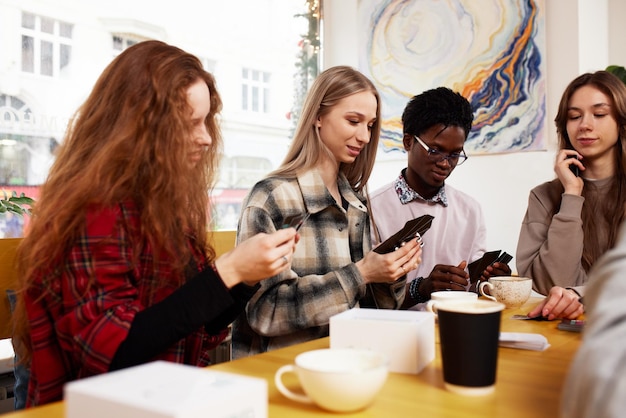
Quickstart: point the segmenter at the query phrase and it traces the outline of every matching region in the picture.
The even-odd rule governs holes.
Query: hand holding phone
[[[404,243],[412,239],[417,239],[421,246],[423,247],[422,237],[431,226],[434,217],[430,215],[426,214],[417,218],[407,221],[404,227],[393,235],[387,239],[373,250],[374,251],[380,254],[385,254],[394,251]]]
[[[503,251],[491,264],[490,262],[490,266],[492,266],[496,263],[501,263],[509,265],[508,264],[513,258],[511,255]]]
[[[298,231],[302,225],[310,215],[309,213],[303,213],[301,214],[291,215],[286,217],[283,221],[281,229],[293,227]]]
[[[579,177],[579,168],[577,165],[573,164],[569,164],[569,168],[576,177]],[[571,158],[578,160],[578,155],[571,155],[566,158],[571,159],[573,159]]]
[[[497,262],[507,264],[511,261],[513,257],[504,251],[498,250],[485,252],[482,257],[474,261],[468,265],[468,271],[470,275],[470,280],[472,283],[477,281],[480,278],[484,271],[488,266],[493,266]]]

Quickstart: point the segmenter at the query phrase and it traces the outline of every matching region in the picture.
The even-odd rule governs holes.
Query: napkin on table
[[[544,335],[533,333],[524,333],[500,332],[499,346],[503,347],[514,348],[539,351],[543,351],[551,346]]]

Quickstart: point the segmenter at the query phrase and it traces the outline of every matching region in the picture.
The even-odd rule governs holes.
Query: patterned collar
[[[406,204],[414,200],[419,200],[432,203],[438,203],[446,207],[448,206],[447,197],[445,191],[445,185],[441,187],[437,193],[432,198],[428,199],[423,197],[409,186],[405,178],[405,168],[394,182],[394,188],[401,203]]]

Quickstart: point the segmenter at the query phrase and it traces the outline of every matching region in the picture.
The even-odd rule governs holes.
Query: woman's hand
[[[215,264],[220,276],[227,287],[231,288],[237,284],[243,282],[249,285],[253,285],[262,280],[279,274],[290,267],[292,258],[299,236],[294,228],[285,228],[270,234],[260,233],[242,242],[232,250],[224,254],[215,260]]]
[[[568,194],[579,195],[579,197],[582,193],[584,183],[581,177],[575,175],[570,169],[570,165],[576,166],[579,170],[580,173],[586,169],[580,160],[582,157],[574,150],[561,149],[557,155],[554,169],[556,174],[564,188],[564,192]]]
[[[405,275],[410,271],[416,269],[421,262],[421,257],[422,249],[416,238],[405,243],[396,250],[386,254],[381,254],[371,251],[361,260],[355,263],[366,283],[390,283]]]
[[[584,307],[578,294],[572,290],[557,286],[555,286],[550,289],[549,295],[531,311],[526,316],[533,318],[539,316],[543,316],[550,320],[559,318],[572,319],[578,318],[584,311]]]

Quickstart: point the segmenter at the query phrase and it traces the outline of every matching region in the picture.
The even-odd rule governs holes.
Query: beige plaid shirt
[[[244,201],[237,237],[240,242],[260,232],[274,232],[287,216],[307,212],[311,214],[299,231],[301,237],[294,255],[291,269],[261,282],[261,287],[248,303],[246,311],[235,321],[233,329],[233,357],[237,358],[327,336],[329,332],[329,317],[357,306],[398,309],[404,298],[406,282],[404,278],[390,284],[365,284],[354,263],[371,250],[369,218],[364,197],[354,191],[342,174],[338,179],[340,193],[347,202],[347,210],[338,205],[326,188],[318,172],[313,170],[291,179],[279,178],[268,178],[257,183]]]

